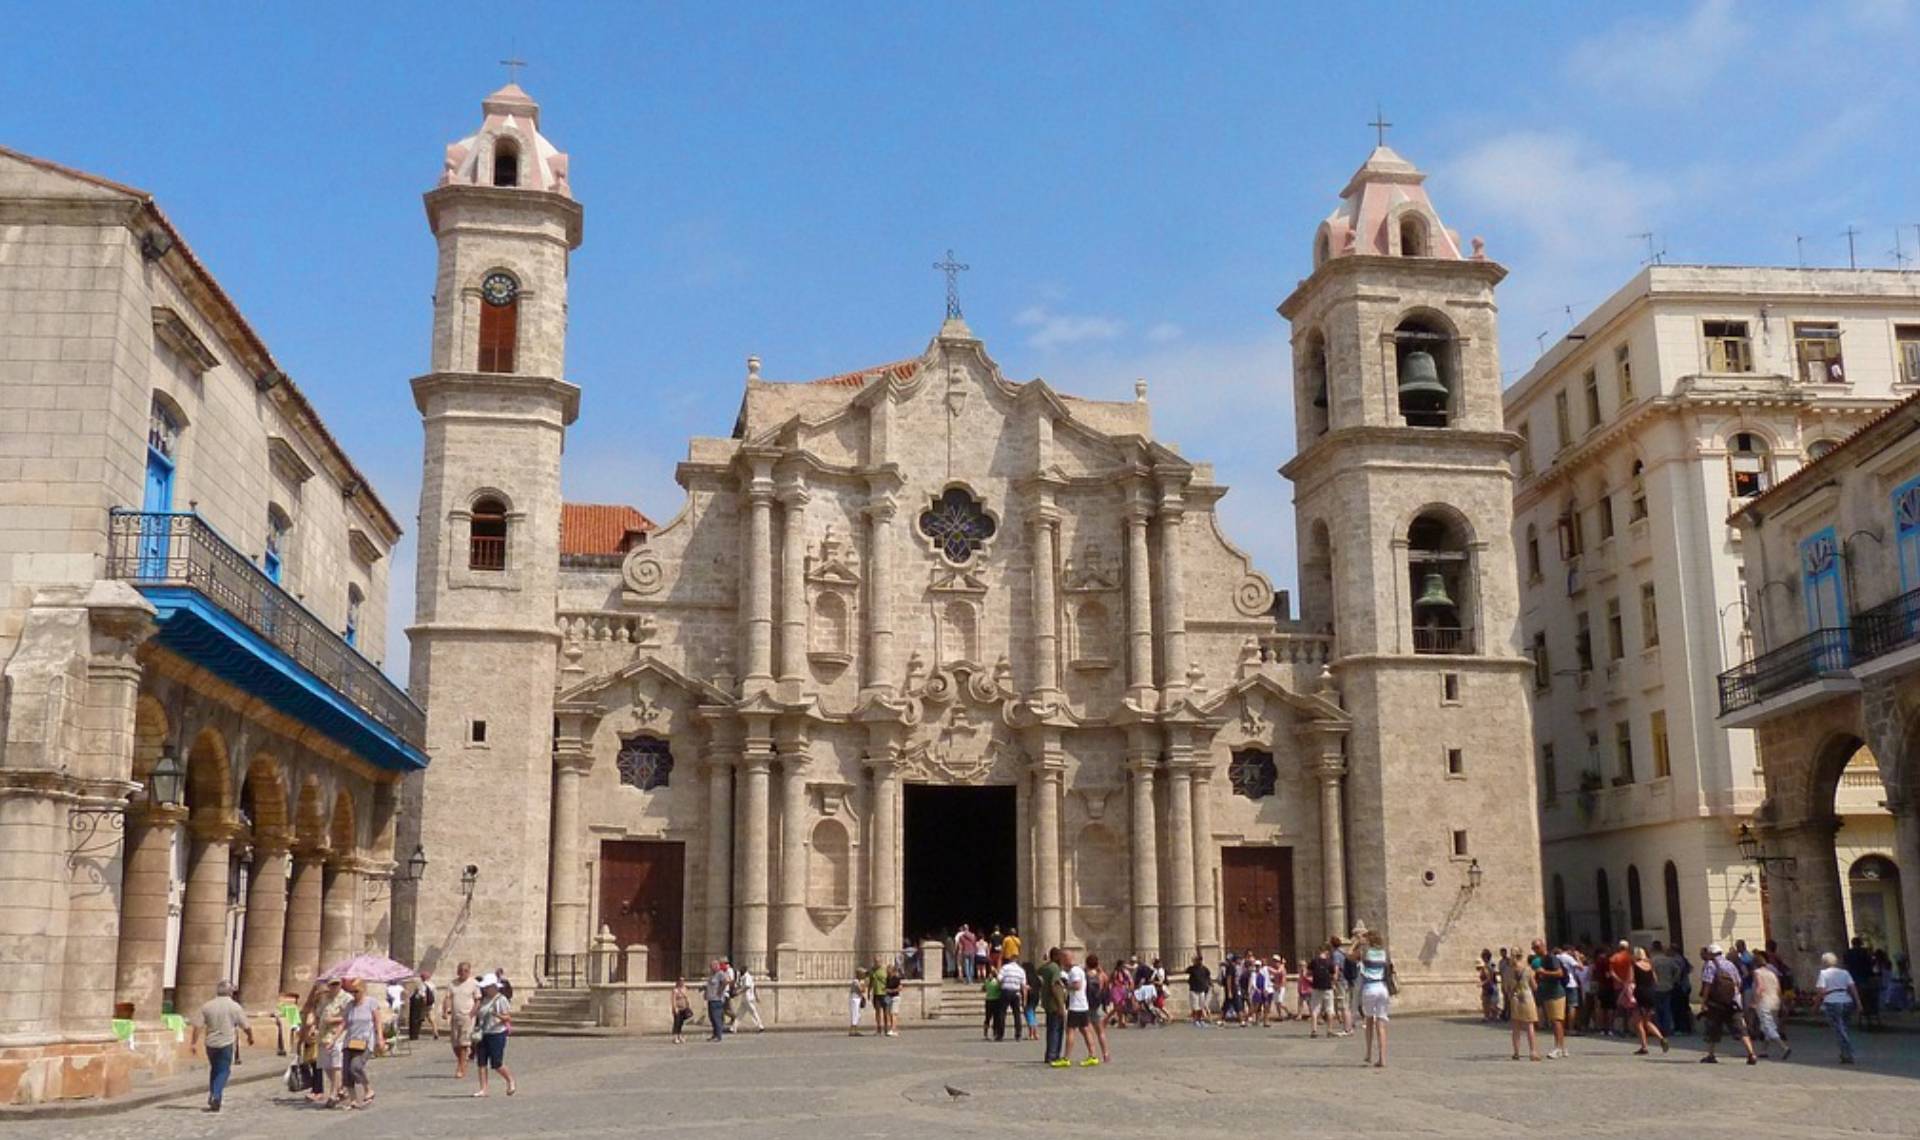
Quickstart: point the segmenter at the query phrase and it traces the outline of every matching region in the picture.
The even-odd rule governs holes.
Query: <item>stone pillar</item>
[[[706,758],[707,788],[707,847],[706,890],[707,922],[705,934],[706,953],[709,958],[725,954],[729,950],[731,922],[733,822],[733,755],[719,749],[711,749]],[[680,970],[680,964],[674,963],[673,970]]]
[[[867,846],[869,857],[869,910],[868,933],[874,945],[865,949],[886,953],[896,951],[901,944],[900,921],[898,906],[899,868],[897,847],[899,780],[894,757],[888,755],[866,758],[872,777],[871,821]]]
[[[1191,780],[1194,856],[1196,947],[1207,955],[1209,962],[1218,960],[1221,934],[1218,924],[1214,875],[1217,850],[1213,829],[1213,768],[1210,760],[1203,757],[1196,761]]]
[[[357,866],[350,858],[337,855],[325,873],[321,913],[318,969],[323,970],[353,955],[357,949],[353,940],[353,920],[359,894],[360,876]]]
[[[291,883],[286,911],[280,985],[281,991],[301,994],[303,1000],[319,970],[325,873],[324,852],[309,848],[296,848],[291,856]]]
[[[779,680],[792,692],[783,694],[783,699],[798,699],[807,674],[807,606],[805,593],[806,531],[806,511],[809,495],[797,479],[781,488],[779,499],[784,509],[781,566],[781,616]]]
[[[624,980],[627,985],[638,984],[649,981],[649,948],[644,944],[634,944],[624,948]],[[676,963],[675,970],[680,969]]]
[[[1129,503],[1127,518],[1126,568],[1127,584],[1128,700],[1141,710],[1151,710],[1157,705],[1153,671],[1152,586],[1147,528],[1151,509],[1146,503],[1136,500]]]
[[[282,835],[267,834],[256,837],[253,847],[239,986],[244,1003],[254,1010],[275,1008],[282,978],[282,955],[285,942],[288,901],[287,839]]]
[[[1788,922],[1788,937],[1779,940],[1789,951],[1796,974],[1807,979],[1817,974],[1820,953],[1828,951],[1839,953],[1848,945],[1843,883],[1833,842],[1840,822],[1831,816],[1788,825],[1757,828],[1762,847],[1769,854],[1791,855],[1795,861],[1787,873],[1769,872],[1768,892],[1786,895],[1779,909]]]
[[[1344,759],[1336,746],[1322,752],[1314,770],[1320,784],[1320,826],[1323,916],[1324,928],[1318,936],[1322,938],[1337,932],[1344,937],[1347,929],[1347,914],[1345,885],[1343,819],[1341,782],[1345,773]]]
[[[1132,908],[1133,912],[1132,933],[1135,954],[1148,961],[1159,952],[1160,927],[1154,786],[1154,773],[1157,763],[1157,753],[1149,747],[1130,751],[1127,763],[1130,779],[1131,820]]]
[[[739,893],[735,906],[734,951],[750,969],[764,973],[769,942],[769,790],[770,770],[774,757],[768,742],[750,740],[741,762],[742,786],[738,851]]]
[[[1163,649],[1161,663],[1163,686],[1163,707],[1175,707],[1185,698],[1187,689],[1186,672],[1190,662],[1187,653],[1184,613],[1184,581],[1182,539],[1184,504],[1177,488],[1164,487],[1158,516],[1160,524],[1160,565],[1157,580],[1161,590],[1161,605],[1163,628]]]
[[[1035,949],[1044,954],[1046,949],[1060,944],[1064,936],[1061,891],[1060,802],[1064,760],[1050,747],[1036,766],[1032,800],[1034,825],[1032,865],[1034,869],[1033,939]]]
[[[888,537],[896,509],[891,496],[877,492],[865,509],[867,536],[864,548],[867,579],[867,641],[863,677],[863,690],[892,689],[894,676],[892,662],[892,579]]]
[[[116,1001],[133,1003],[137,1020],[156,1021],[162,1014],[168,912],[172,879],[172,843],[178,828],[188,820],[186,807],[142,806],[129,811],[121,895],[122,899],[116,974]]]
[[[796,743],[781,753],[781,832],[780,885],[775,943],[799,946],[805,939],[806,912],[808,816],[806,772],[809,758]]]
[[[749,507],[748,552],[742,571],[746,577],[743,595],[747,626],[747,661],[743,692],[751,693],[765,689],[772,683],[772,577],[771,514],[774,494],[766,460],[756,460],[747,492]]]
[[[188,825],[193,837],[184,899],[174,1005],[177,1011],[190,1014],[213,997],[225,965],[231,842],[237,830],[233,824],[224,819],[195,819]]]
[[[588,889],[582,852],[581,787],[592,764],[592,752],[580,737],[563,734],[552,755],[555,775],[552,823],[549,906],[547,938],[549,950],[557,956],[584,953],[588,907]]]
[[[1168,759],[1167,805],[1169,872],[1169,897],[1166,909],[1167,931],[1162,949],[1164,953],[1180,955],[1180,960],[1166,962],[1170,972],[1183,965],[1185,958],[1197,948],[1194,888],[1195,882],[1190,760],[1175,752]]]
[[[1040,703],[1057,703],[1061,696],[1058,683],[1058,626],[1055,585],[1055,538],[1059,515],[1048,502],[1044,502],[1033,513],[1030,520],[1032,533],[1032,639],[1034,664],[1031,694]]]
[[[1920,946],[1920,807],[1911,796],[1900,797],[1891,795],[1885,804],[1894,818],[1895,830],[1894,852],[1896,865],[1900,870],[1900,898],[1904,924],[1905,947],[1910,958]]]

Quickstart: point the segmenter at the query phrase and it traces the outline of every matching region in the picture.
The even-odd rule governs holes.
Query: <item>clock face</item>
[[[514,278],[505,272],[496,272],[487,275],[483,281],[481,290],[484,300],[490,305],[503,306],[512,302],[517,297],[518,285]]]

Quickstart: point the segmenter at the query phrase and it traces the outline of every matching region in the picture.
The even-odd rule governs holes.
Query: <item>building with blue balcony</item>
[[[1766,794],[1741,845],[1768,882],[1768,933],[1802,969],[1855,940],[1896,960],[1920,943],[1920,394],[1898,404],[1765,493],[1746,502],[1732,519],[1741,529],[1753,615],[1754,652],[1718,677],[1719,724],[1755,732]]]
[[[0,1066],[0,1104],[110,1094],[124,1087],[135,1064],[169,1068],[180,1060],[168,1017],[193,1012],[228,978],[251,1010],[269,1009],[281,993],[304,994],[318,970],[363,949],[386,949],[399,780],[425,767],[423,711],[382,672],[390,553],[401,531],[395,518],[225,292],[147,193],[3,147],[0,154],[0,462],[0,838],[0,936],[10,968],[0,977],[0,1033],[19,1065]]]

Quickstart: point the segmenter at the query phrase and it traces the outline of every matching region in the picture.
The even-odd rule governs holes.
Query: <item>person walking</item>
[[[1847,1066],[1855,1063],[1854,1047],[1848,1029],[1848,1021],[1853,1012],[1861,1006],[1860,995],[1856,979],[1851,971],[1842,967],[1837,956],[1830,952],[1821,955],[1821,969],[1816,979],[1815,996],[1822,1013],[1834,1031],[1840,1052],[1840,1063]]]
[[[862,1035],[860,1027],[868,1000],[868,972],[856,966],[848,992],[848,1036],[857,1037]]]
[[[903,975],[897,964],[889,964],[884,975],[884,986],[887,1026],[885,1035],[898,1038],[899,1034],[899,1011],[903,980]]]
[[[506,1083],[506,1093],[510,1098],[518,1090],[512,1074],[505,1064],[506,1047],[511,1027],[511,1004],[497,976],[490,974],[480,979],[481,1000],[475,1011],[475,1030],[478,1035],[476,1053],[479,1087],[473,1097],[488,1096],[489,1070],[496,1071]]]
[[[1112,983],[1097,954],[1089,954],[1084,965],[1084,986],[1089,998],[1088,1019],[1093,1037],[1098,1047],[1097,1061],[1091,1054],[1083,1065],[1105,1063],[1110,1059],[1108,1040],[1105,1031],[1105,1014],[1112,999]],[[1073,1029],[1070,1004],[1069,1030]]]
[[[1004,1038],[1004,1005],[1002,1001],[999,978],[996,973],[987,973],[981,987],[984,1004],[983,1009],[982,1035],[984,1040],[991,1038],[997,1040]]]
[[[1387,1032],[1392,996],[1397,993],[1397,984],[1392,961],[1379,934],[1371,934],[1364,945],[1356,944],[1355,951],[1362,954],[1357,967],[1359,983],[1358,999],[1365,1042],[1364,1063],[1371,1062],[1374,1068],[1383,1068],[1386,1060]]]
[[[1038,1012],[1041,996],[1041,987],[1030,980],[1026,993],[1024,1007],[1024,1018],[1026,1030],[1026,1040],[1031,1041],[1040,1041]],[[1036,978],[1037,971],[1029,966],[1027,970],[1030,979]]]
[[[1657,987],[1657,973],[1647,950],[1643,946],[1633,949],[1630,993],[1633,1003],[1629,1008],[1633,1027],[1638,1036],[1639,1046],[1634,1055],[1648,1055],[1647,1039],[1650,1032],[1661,1046],[1663,1055],[1670,1050],[1670,1041],[1658,1026],[1655,1015],[1660,1003]]]
[[[1492,950],[1483,948],[1475,969],[1476,977],[1480,990],[1482,1020],[1489,1023],[1498,1021],[1501,1007],[1501,984],[1497,970],[1492,961]]]
[[[1205,1027],[1209,1024],[1208,1003],[1212,984],[1211,973],[1199,953],[1195,953],[1187,970],[1188,1000],[1191,1023],[1196,1027]]]
[[[1334,1036],[1335,1024],[1333,1020],[1333,965],[1329,947],[1321,947],[1302,972],[1303,987],[1309,990],[1309,1018],[1310,1038],[1318,1038],[1323,1016],[1325,1019],[1328,1038]]]
[[[1094,1006],[1088,970],[1077,962],[1070,951],[1062,951],[1065,1020],[1060,1057],[1065,1067],[1073,1064],[1073,1035],[1077,1032],[1085,1051],[1082,1066],[1098,1065],[1101,1061],[1094,1048],[1091,1022]]]
[[[324,1032],[322,1020],[329,989],[324,983],[315,983],[300,1009],[300,1026],[296,1039],[296,1051],[301,1074],[307,1090],[306,1098],[309,1103],[324,1103],[327,1098],[324,1071],[321,1060]]]
[[[455,1079],[465,1080],[474,1043],[472,1033],[474,1014],[480,1000],[480,989],[469,962],[463,961],[457,964],[455,983],[447,989],[444,1011],[448,1019],[450,1039],[456,1062]]]
[[[690,996],[684,976],[678,976],[670,999],[672,1018],[671,1040],[673,1044],[685,1044],[684,1027],[693,1015]]]
[[[715,1043],[723,1042],[726,1029],[725,1020],[729,988],[729,979],[725,961],[716,958],[710,965],[710,973],[703,990],[711,1032],[708,1041]]]
[[[990,964],[990,946],[987,938],[976,934],[973,941],[973,974],[972,979],[976,982],[992,975],[993,970]]]
[[[1037,970],[1036,979],[1041,1005],[1045,1015],[1045,1037],[1044,1062],[1053,1067],[1066,1067],[1067,1063],[1063,1056],[1066,1033],[1067,984],[1064,977],[1064,955],[1060,948],[1053,947],[1048,950],[1046,959]]]
[[[1748,1065],[1757,1064],[1757,1056],[1746,1028],[1741,1006],[1741,978],[1738,967],[1726,957],[1721,946],[1716,943],[1708,946],[1702,953],[1701,985],[1703,998],[1702,1015],[1705,1021],[1707,1052],[1701,1059],[1701,1063],[1717,1063],[1717,1046],[1722,1035],[1730,1030],[1736,1035],[1746,1052]]]
[[[216,984],[214,997],[204,1003],[196,1015],[189,1044],[190,1051],[204,1047],[208,1063],[208,1097],[205,1111],[215,1113],[220,1111],[237,1048],[238,1035],[244,1035],[250,1047],[255,1040],[244,1010],[233,998],[233,988],[230,982],[223,980]]]
[[[738,991],[739,1008],[736,1020],[743,1021],[750,1019],[757,1033],[763,1033],[765,1028],[759,1008],[757,997],[757,979],[749,967],[743,965],[739,970],[734,984]]]
[[[1658,939],[1651,943],[1649,955],[1654,973],[1653,1008],[1654,1021],[1663,1037],[1670,1038],[1674,1032],[1673,1005],[1673,991],[1679,977],[1679,964],[1672,953]]]
[[[1003,961],[1019,961],[1023,944],[1016,927],[1009,927],[1008,931],[1001,944],[1002,955]]]
[[[1842,958],[1842,964],[1855,982],[1856,1003],[1863,1025],[1870,1028],[1877,1027],[1879,1021],[1880,991],[1877,962],[1873,951],[1866,946],[1863,936],[1855,936]]]
[[[1498,1021],[1511,1021],[1510,1012],[1511,997],[1510,988],[1512,975],[1509,949],[1503,946],[1499,950],[1499,960],[1496,966],[1496,975],[1499,980],[1499,996]]]
[[[1533,971],[1524,955],[1517,950],[1510,953],[1503,948],[1503,989],[1506,994],[1512,1044],[1512,1060],[1520,1061],[1520,1044],[1523,1036],[1527,1044],[1531,1061],[1538,1062],[1542,1060],[1537,1041],[1537,1025],[1539,1014],[1534,992],[1535,982]]]
[[[321,1055],[328,1093],[327,1102],[330,1106],[340,1104],[346,1095],[343,1080],[346,1011],[353,1000],[340,979],[329,979],[327,993],[320,1020],[323,1036]]]
[[[1333,986],[1332,990],[1334,1010],[1339,1027],[1333,1035],[1342,1037],[1351,1035],[1354,1027],[1353,984],[1357,977],[1357,960],[1352,957],[1337,934],[1329,939],[1330,960],[1333,968]]]
[[[963,983],[973,984],[976,977],[974,965],[975,953],[979,940],[967,924],[962,923],[955,937],[956,963],[960,979]]]
[[[1549,1059],[1565,1059],[1568,1055],[1566,1049],[1566,1009],[1567,1005],[1566,970],[1559,957],[1548,950],[1544,939],[1535,939],[1532,945],[1532,953],[1527,962],[1534,974],[1536,1003],[1552,1034],[1554,1047],[1545,1055]]]
[[[1776,1043],[1780,1046],[1780,1059],[1784,1061],[1790,1057],[1792,1050],[1779,1028],[1779,1012],[1782,1002],[1784,985],[1772,952],[1763,950],[1754,952],[1755,965],[1749,988],[1749,999],[1757,1028],[1761,1036],[1761,1056],[1771,1060],[1771,1046]]]
[[[343,1079],[346,1096],[343,1106],[348,1109],[361,1109],[372,1104],[374,1093],[367,1071],[368,1056],[385,1052],[384,1031],[388,1007],[374,997],[371,989],[362,979],[347,979],[346,987],[353,997],[344,1016]]]
[[[1022,1012],[1027,996],[1028,982],[1027,973],[1017,960],[1009,958],[1001,965],[997,978],[1001,997],[1001,1004],[994,1020],[994,1038],[996,1042],[1005,1041],[1005,1023],[1010,1016],[1013,1026],[1013,1040],[1017,1042],[1021,1039]]]

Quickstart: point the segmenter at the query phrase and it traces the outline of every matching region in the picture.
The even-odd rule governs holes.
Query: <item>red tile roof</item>
[[[889,373],[897,380],[908,380],[917,370],[920,361],[916,358],[882,365],[857,371],[804,382],[811,385],[824,385],[860,388],[876,373]]]
[[[624,554],[641,537],[655,528],[655,524],[638,510],[624,505],[563,503],[560,549],[561,555],[605,555]]]

